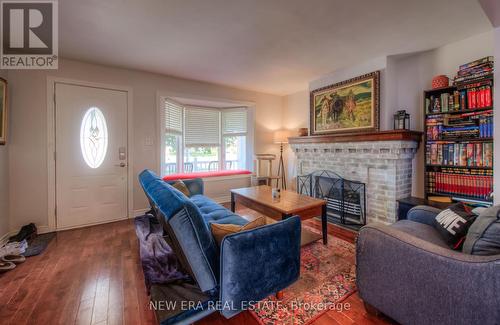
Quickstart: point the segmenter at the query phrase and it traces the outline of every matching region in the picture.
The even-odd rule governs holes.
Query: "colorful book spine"
[[[454,99],[453,104],[454,102],[454,111],[459,111],[461,109],[460,106],[460,92],[458,91],[454,91],[453,95]]]
[[[487,199],[490,194],[493,190],[493,176],[483,176],[459,174],[454,174],[439,172],[430,172],[428,175],[428,191],[435,194],[455,195],[460,196],[465,196],[480,199]]]
[[[492,167],[493,153],[493,143],[484,143],[478,142],[476,143],[431,143],[426,145],[426,164],[430,165],[441,166],[470,167]]]
[[[463,167],[467,166],[467,147],[466,143],[461,143],[460,146],[459,164],[459,166]]]
[[[483,152],[483,166],[486,167],[493,167],[493,143],[484,143]]]
[[[464,90],[463,89],[460,93],[460,105],[461,109],[465,110],[467,106],[466,107],[467,97],[467,92]]]
[[[472,67],[487,63],[491,63],[494,62],[494,57],[492,56],[488,56],[483,58],[464,64],[459,66],[459,70],[463,70],[465,69],[472,68]]]
[[[490,87],[489,85],[485,87],[485,95],[484,103],[486,107],[492,107],[492,96],[491,85]]]
[[[467,143],[467,166],[471,166],[471,167],[475,165],[474,143]]]
[[[475,160],[474,165],[478,167],[483,167],[483,144],[481,143],[475,143],[474,152],[475,150]]]

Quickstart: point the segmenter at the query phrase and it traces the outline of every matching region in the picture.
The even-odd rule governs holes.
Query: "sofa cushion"
[[[391,225],[391,227],[395,228],[408,234],[418,238],[429,242],[444,248],[449,248],[447,244],[435,228],[429,225],[418,222],[407,220],[401,220]]]
[[[221,224],[227,224],[244,225],[249,222],[240,216],[227,209],[213,201],[207,197],[202,195],[195,195],[191,197],[191,201],[199,208],[205,221],[207,225],[214,222]]]
[[[218,245],[220,246],[222,241],[226,235],[237,233],[243,231],[252,229],[266,225],[266,217],[262,216],[242,226],[233,224],[227,224],[211,223],[210,225],[212,234],[214,237]]]
[[[172,185],[171,183],[172,187],[173,187],[178,190],[186,196],[189,197],[191,196],[191,194],[188,188],[185,183],[181,180],[177,180],[179,181],[175,181]]]
[[[158,217],[163,218],[167,232],[174,242],[173,248],[176,254],[185,257],[180,260],[189,265],[182,265],[189,271],[196,281],[203,292],[211,292],[217,288],[219,264],[218,249],[200,209],[188,198],[183,194],[159,178],[150,171],[146,170],[139,175],[139,179]]]
[[[451,248],[457,250],[461,249],[466,237],[469,228],[476,218],[476,216],[469,207],[462,203],[457,203],[442,211],[436,216],[436,224],[435,226],[438,231]]]
[[[465,253],[476,255],[495,255],[500,254],[500,204],[483,211],[473,224],[471,225],[467,234],[463,249],[464,254]]]

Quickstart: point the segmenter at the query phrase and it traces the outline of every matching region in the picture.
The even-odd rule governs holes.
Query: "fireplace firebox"
[[[318,170],[306,175],[297,176],[297,191],[302,194],[308,195],[317,198],[326,199],[327,203],[327,218],[329,222],[344,225],[350,228],[357,229],[366,224],[366,185],[362,182],[345,179],[335,172],[327,170]]]

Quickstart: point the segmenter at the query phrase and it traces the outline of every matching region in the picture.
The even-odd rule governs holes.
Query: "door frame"
[[[55,129],[56,125],[55,116],[55,97],[56,99],[55,87],[56,83],[61,83],[70,85],[91,87],[119,91],[127,92],[127,145],[128,157],[127,162],[128,166],[127,181],[127,216],[123,219],[128,219],[134,217],[133,208],[133,122],[133,92],[132,87],[71,79],[49,76],[47,79],[47,159],[48,181],[48,193],[47,197],[48,201],[48,225],[49,231],[56,231],[93,225],[98,223],[87,224],[75,227],[67,227],[57,228],[56,203],[56,175],[55,152],[56,134]]]

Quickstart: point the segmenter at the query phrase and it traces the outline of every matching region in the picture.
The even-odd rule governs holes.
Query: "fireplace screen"
[[[317,198],[327,199],[327,213],[328,221],[357,227],[362,226],[366,224],[366,187],[364,183],[345,179],[336,173],[328,170],[320,170],[309,174],[297,177],[297,191],[301,194],[308,195]]]

